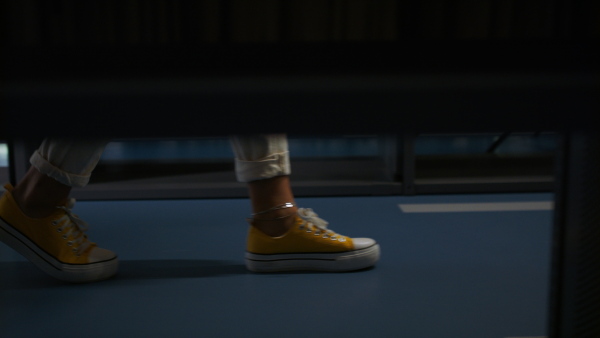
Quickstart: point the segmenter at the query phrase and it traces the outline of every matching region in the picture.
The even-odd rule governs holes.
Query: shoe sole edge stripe
[[[5,235],[1,236],[3,242],[20,254],[43,271],[52,276],[61,280],[73,282],[79,282],[94,281],[108,278],[116,273],[118,262],[117,256],[111,259],[92,263],[74,264],[60,262],[30,240],[17,229],[13,227],[0,216],[0,228]],[[91,277],[94,273],[106,269],[107,271],[106,276]]]
[[[284,253],[264,254],[255,253],[246,251],[246,256],[253,255],[262,257],[266,257],[271,256],[271,257],[278,256],[286,256],[297,255],[301,256],[306,255],[306,256],[313,255],[317,256],[320,255],[337,255],[353,253],[360,253],[372,250],[376,247],[379,247],[378,243],[375,243],[367,247],[360,249],[348,251],[332,252],[304,252],[289,254]]]
[[[374,245],[363,249],[338,253],[316,254],[311,253],[307,254],[295,254],[291,257],[288,255],[276,258],[271,255],[259,255],[246,252],[246,265],[249,270],[255,272],[274,272],[297,271],[324,271],[337,272],[359,270],[373,266],[379,260],[380,252],[379,244]],[[319,257],[314,255],[326,255],[330,257]]]

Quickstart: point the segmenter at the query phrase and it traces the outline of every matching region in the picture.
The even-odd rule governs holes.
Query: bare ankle
[[[27,216],[31,218],[44,218],[49,216],[55,212],[56,208],[59,204],[52,205],[46,204],[38,203],[33,199],[28,198],[17,190],[13,192],[13,197],[17,205],[22,212]]]
[[[41,173],[32,167],[21,182],[13,189],[12,194],[15,201],[24,214],[32,218],[43,218],[48,216],[56,211],[56,207],[64,205],[67,201],[71,190],[69,186],[62,184],[55,180]]]
[[[267,235],[273,237],[278,237],[283,235],[288,232],[291,227],[295,224],[295,211],[289,212],[288,210],[288,215],[282,216],[275,218],[268,219],[263,217],[261,218],[256,217],[251,220],[251,224],[256,228]]]

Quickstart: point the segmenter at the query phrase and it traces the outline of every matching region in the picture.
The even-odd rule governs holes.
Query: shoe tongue
[[[298,212],[298,216],[304,220],[311,223],[316,226],[320,228],[325,229],[327,228],[328,222],[318,217],[318,215],[311,210],[313,209],[299,209]]]

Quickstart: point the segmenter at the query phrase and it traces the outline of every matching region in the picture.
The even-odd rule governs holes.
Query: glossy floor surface
[[[377,239],[382,249],[382,258],[376,268],[350,273],[289,273],[255,274],[245,271],[243,257],[246,226],[244,220],[250,210],[246,199],[127,201],[79,201],[74,211],[91,224],[90,237],[104,247],[118,251],[121,261],[120,272],[114,279],[93,284],[71,285],[56,281],[45,275],[4,245],[0,243],[0,337],[375,337],[530,337],[546,335],[551,249],[552,211],[544,208],[537,210],[438,212],[405,212],[398,206],[408,204],[536,202],[550,203],[552,194],[505,194],[501,195],[478,195],[298,198],[300,206],[313,208],[336,231],[349,236],[368,236]]]

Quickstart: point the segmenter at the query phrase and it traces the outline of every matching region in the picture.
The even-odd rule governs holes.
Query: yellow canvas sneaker
[[[88,225],[71,212],[76,200],[71,199],[67,205],[60,207],[51,215],[45,218],[30,218],[23,213],[12,196],[13,187],[8,183],[5,187],[6,191],[0,199],[0,240],[21,254],[45,272],[58,279],[70,282],[89,282],[107,279],[116,273],[118,266],[118,259],[114,252],[97,247],[95,243],[91,242],[85,233]]]
[[[310,209],[304,209],[300,208],[295,216],[295,224],[287,233],[278,237],[271,237],[250,225],[247,241],[247,251],[245,256],[246,266],[250,271],[259,272],[300,271],[349,271],[367,268],[372,266],[379,260],[380,252],[379,245],[371,238],[351,238],[338,234],[327,228],[328,223],[322,219]]]

